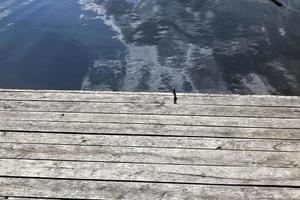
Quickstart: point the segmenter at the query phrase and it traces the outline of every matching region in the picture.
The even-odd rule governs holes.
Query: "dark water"
[[[285,7],[281,8],[277,7],[268,0],[0,0],[0,88],[61,89],[108,90],[133,91],[169,91],[176,86],[178,91],[191,92],[300,95],[300,0],[284,0]]]

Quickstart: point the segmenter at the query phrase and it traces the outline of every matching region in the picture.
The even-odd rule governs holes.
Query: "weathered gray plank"
[[[39,161],[28,160],[0,159],[0,176],[29,177],[40,178],[38,177],[47,178],[76,179],[109,180],[134,181],[156,182],[165,183],[165,182],[172,183],[209,184],[256,185],[293,186],[300,186],[300,168],[277,168],[255,167],[237,167],[215,166],[172,165],[150,164],[124,163],[69,162],[65,161],[47,161],[37,160]]]
[[[128,93],[98,92],[82,92],[50,91],[29,91],[7,90],[0,90],[0,99],[5,100],[43,100],[66,101],[86,101],[109,102],[109,103],[116,102],[127,102],[152,103],[156,103],[173,104],[173,95],[164,93]],[[178,94],[178,104],[205,105],[248,105],[263,106],[284,106],[299,107],[300,103],[300,97],[271,96],[262,95],[260,96],[224,95],[196,94]]]
[[[82,133],[101,134],[117,134],[140,135],[146,135],[185,136],[218,137],[241,138],[266,138],[289,139],[300,139],[300,129],[280,129],[258,128],[249,128],[227,127],[210,127],[170,125],[144,124],[128,124],[106,123],[93,123],[63,122],[52,122],[30,121],[18,121],[0,120],[0,130],[11,131],[11,130],[18,131],[27,131],[50,132]]]
[[[110,114],[88,113],[79,113],[39,112],[34,112],[0,111],[0,120],[28,121],[52,121],[75,122],[82,122],[105,123],[126,123],[155,124],[183,125],[192,126],[212,126],[216,127],[220,126],[233,127],[276,128],[300,128],[300,119],[289,119],[267,118],[250,118],[228,117],[214,117],[192,116],[182,116],[160,115],[149,115],[127,114]]]
[[[28,176],[23,179],[0,178],[0,196],[51,198],[114,199],[272,199],[300,199],[299,188],[256,187],[259,185],[274,185],[299,186],[300,166],[299,140],[287,140],[291,139],[300,139],[300,121],[299,117],[300,97],[246,96],[179,94],[178,105],[173,105],[173,94],[95,92],[49,91],[20,91],[0,90],[0,97],[0,121],[0,157],[8,159],[0,161],[0,176]],[[153,182],[188,182],[194,185],[160,184]],[[125,182],[100,181],[95,179],[120,179]],[[163,136],[197,136],[197,138],[181,137],[160,137]],[[57,178],[72,179],[90,179],[86,180],[57,180]],[[145,181],[148,183],[127,182],[125,181]],[[220,184],[235,184],[230,186],[220,186]],[[33,180],[30,176],[41,178]],[[48,143],[46,144],[28,144],[30,143]],[[236,185],[246,185],[248,187],[240,187]],[[25,132],[8,132],[12,130]],[[212,186],[202,184],[217,184]]]
[[[284,200],[298,200],[300,197],[300,190],[297,188],[286,188],[264,187],[245,187],[238,186],[230,187],[226,186],[204,185],[176,184],[143,183],[125,182],[112,182],[71,180],[36,179],[6,178],[0,178],[0,183],[1,187],[0,192],[0,196],[20,196],[43,197],[47,198],[51,197],[56,198],[70,198],[93,199],[112,199],[151,200],[155,199],[166,200],[178,200],[187,199],[192,200],[194,199],[219,200],[229,199],[234,200],[253,199]]]
[[[166,137],[140,136],[100,135],[78,134],[48,133],[16,132],[6,132],[0,131],[0,143],[19,143],[52,144],[60,144],[87,145],[110,146],[117,146],[146,147],[175,148],[223,149],[224,150],[250,150],[273,151],[283,151],[300,152],[300,140],[294,140],[250,139],[220,138],[187,137]]]
[[[296,108],[286,107],[264,107],[242,106],[229,106],[207,105],[185,105],[163,104],[123,103],[108,103],[86,102],[62,102],[40,101],[12,101],[0,100],[0,110],[21,111],[40,111],[73,112],[98,113],[112,113],[135,114],[137,113],[141,114],[174,115],[187,115],[210,116],[230,116],[253,117],[290,118],[300,118],[300,107]]]
[[[172,164],[204,165],[229,166],[253,166],[276,167],[299,168],[300,164],[300,153],[296,152],[273,152],[251,151],[210,150],[193,149],[159,148],[124,147],[92,146],[64,145],[24,144],[18,144],[2,143],[0,147],[0,158],[40,159],[55,160],[61,160],[96,161],[119,162],[151,163]]]

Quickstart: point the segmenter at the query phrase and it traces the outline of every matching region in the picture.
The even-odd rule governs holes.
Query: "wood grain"
[[[21,121],[27,121],[68,122],[95,123],[111,123],[134,124],[152,124],[173,125],[196,126],[228,127],[260,128],[272,128],[299,129],[300,132],[300,119],[288,119],[266,118],[255,118],[225,117],[213,117],[191,116],[181,116],[159,115],[149,115],[127,114],[110,114],[88,113],[79,113],[39,112],[32,112],[10,111],[0,111],[0,120]]]
[[[157,199],[170,200],[195,199],[216,200],[231,199],[235,200],[246,199],[279,199],[296,200],[300,199],[300,97],[270,96],[215,95],[211,94],[178,94],[178,105],[173,105],[173,94],[169,93],[104,92],[11,90],[0,89],[0,200],[53,199]]]
[[[165,115],[186,115],[190,116],[194,115],[199,116],[210,116],[253,117],[284,118],[300,118],[300,108],[286,107],[263,107],[245,106],[199,105],[182,105],[150,103],[149,104],[137,103],[108,103],[86,102],[64,102],[42,101],[12,101],[0,100],[0,110],[19,111],[62,112],[67,113],[72,112],[79,113],[104,113],[127,114],[142,114]]]
[[[253,150],[264,151],[279,151],[300,152],[300,140],[290,140],[258,139],[217,138],[193,137],[180,137],[144,136],[112,135],[103,135],[81,134],[48,133],[30,132],[6,132],[0,131],[0,143],[23,143],[46,144],[82,145],[131,147],[144,147],[167,148],[177,148],[200,149],[238,150],[245,150],[249,151]]]
[[[218,150],[185,149],[168,148],[170,149],[161,148],[122,147],[92,146],[64,145],[25,144],[16,144],[2,143],[0,147],[0,158],[14,158],[54,160],[63,160],[94,161],[121,162],[148,163],[175,164],[221,166],[262,166],[266,167],[299,168],[300,164],[300,153],[296,152],[272,152],[250,151]]]
[[[134,135],[151,135],[158,136],[156,135],[173,136],[212,137],[244,138],[263,138],[286,139],[300,139],[300,130],[297,129],[252,128],[230,127],[215,127],[193,126],[170,125],[154,124],[131,124],[109,123],[96,123],[64,122],[38,121],[22,121],[0,120],[0,130],[5,131],[18,131],[51,132],[59,132],[85,134],[85,133],[94,134],[111,134],[113,135],[118,134],[125,135],[123,134]]]
[[[17,178],[0,178],[0,183],[1,187],[0,192],[0,196],[23,196],[51,198],[65,198],[88,199],[111,199],[151,200],[155,199],[168,200],[180,200],[185,199],[196,200],[200,199],[211,200],[222,200],[226,199],[237,200],[255,199],[278,200],[288,199],[289,200],[298,200],[300,197],[300,190],[296,188],[256,187],[238,186],[199,185],[183,184],[170,184],[148,183],[126,182],[100,181],[65,180],[49,179]]]
[[[133,181],[138,182],[178,183],[201,184],[222,184],[245,185],[251,185],[255,186],[259,185],[288,186],[300,186],[300,168],[293,168],[289,169],[285,168],[248,167],[207,166],[175,165],[148,164],[132,163],[118,163],[84,162],[50,161],[39,160],[37,161],[30,160],[0,159],[0,177],[3,176],[7,177],[12,176],[24,177],[47,178],[74,179],[103,180]]]
[[[115,102],[132,103],[136,102],[139,103],[150,103],[173,104],[173,95],[171,93],[142,93],[120,92],[102,92],[76,91],[78,92],[70,91],[69,92],[63,91],[38,91],[16,90],[0,90],[0,99],[5,100],[35,100],[66,101],[70,102],[77,101],[83,101],[88,102],[92,101],[97,102],[111,103]],[[227,95],[205,94],[178,94],[178,105],[235,105],[258,106],[271,106],[294,107],[300,107],[300,97],[273,96],[263,95],[252,96],[246,95]]]

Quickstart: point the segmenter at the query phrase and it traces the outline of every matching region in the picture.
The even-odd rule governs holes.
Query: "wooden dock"
[[[203,199],[212,200],[272,199],[300,200],[300,97],[268,96],[213,95],[197,94],[178,94],[178,104],[173,104],[173,93],[124,93],[102,92],[54,91],[0,90],[0,199],[18,200],[35,199],[104,199],[137,200],[151,199],[158,200],[182,200]]]

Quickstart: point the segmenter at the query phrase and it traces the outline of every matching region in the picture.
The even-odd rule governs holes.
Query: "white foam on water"
[[[0,21],[11,14],[11,10],[7,9],[1,12],[0,13]]]
[[[14,12],[20,8],[22,8],[22,7],[30,4],[36,1],[37,0],[27,0],[29,1],[24,1],[24,2],[17,1],[18,3],[20,2],[20,4],[19,4],[13,8],[9,8],[10,5],[9,4],[5,7],[1,6],[0,9],[0,21],[9,16],[13,14],[13,12]]]
[[[10,27],[14,25],[14,23],[8,23],[5,28],[0,29],[1,32],[3,32],[7,30],[9,26]]]
[[[89,11],[94,13],[98,15],[95,17],[85,17],[88,19],[98,19],[102,20],[102,22],[108,26],[114,31],[115,31],[117,35],[112,37],[119,40],[126,45],[124,41],[123,40],[123,36],[120,28],[115,24],[115,20],[112,16],[108,16],[107,14],[106,3],[108,2],[103,1],[101,5],[101,3],[95,3],[94,0],[79,0],[79,2],[78,2],[82,7],[82,11]],[[90,79],[92,69],[97,68],[101,68],[103,63],[109,63],[113,66],[115,65],[110,63],[121,62],[119,61],[111,60],[107,60],[103,61],[102,59],[98,59],[100,60],[95,60],[89,71],[85,77],[84,77],[81,88],[85,90],[110,90],[112,89],[110,85],[106,85],[102,83],[101,85],[94,84]],[[119,69],[113,69],[111,70],[115,73],[119,73]]]
[[[108,66],[110,67],[109,71],[115,73],[112,75],[117,75],[121,73],[121,65],[122,65],[120,60],[105,60],[99,59],[94,62],[93,67],[90,68],[87,74],[84,78],[83,80],[81,89],[84,90],[97,90],[108,91],[113,90],[113,85],[111,85],[109,81],[108,83],[105,81],[101,81],[101,84],[95,84],[91,79],[91,77],[94,75],[91,73],[95,73],[92,71],[101,71],[103,67],[105,71]]]
[[[146,84],[150,91],[167,90],[171,87],[175,87],[182,89],[184,83],[190,83],[193,92],[198,90],[194,87],[191,73],[196,69],[200,74],[202,70],[215,76],[211,78],[203,76],[201,81],[208,85],[215,82],[222,86],[208,86],[214,90],[220,88],[227,92],[226,86],[221,75],[218,75],[218,64],[215,62],[212,47],[198,44],[187,44],[179,40],[174,41],[173,45],[178,52],[174,52],[177,56],[165,55],[161,52],[159,47],[155,45],[145,45],[141,46],[137,44],[128,44],[123,38],[122,31],[114,17],[107,14],[106,5],[106,1],[101,1],[104,3],[95,3],[94,0],[79,0],[83,11],[92,11],[107,25],[118,34],[114,37],[120,40],[127,48],[127,55],[125,56],[126,74],[122,83],[123,87],[122,90],[133,91],[140,87],[141,84]],[[257,44],[250,41],[246,38],[237,38],[235,39],[215,42],[215,47],[223,51],[220,53],[226,56],[232,56],[236,54],[248,53],[249,49],[255,54],[257,54],[256,50]],[[241,83],[252,92],[258,94],[268,94],[275,91],[264,78],[252,73],[241,77]],[[142,17],[128,22],[128,25],[135,29],[139,26],[146,20],[153,18],[155,13],[161,9],[155,5],[147,4],[147,1],[143,1],[136,7],[141,13]],[[213,10],[208,10],[204,12],[195,12],[189,7],[184,10],[190,14],[195,18],[196,22],[201,21],[202,27],[206,27],[209,31],[209,24],[217,17]],[[191,26],[187,27],[181,20],[175,22],[182,27],[186,27],[185,31],[192,35],[198,33],[197,26]],[[160,38],[167,34],[173,35],[171,28],[167,27],[159,31],[155,38]],[[253,30],[261,33],[267,33],[266,27],[262,25],[252,27]],[[83,82],[84,88],[93,85],[88,74]],[[113,60],[99,60],[95,62],[93,67],[104,67],[98,62],[113,62]],[[141,31],[133,35],[133,39],[138,39],[143,38],[145,33]],[[280,27],[278,30],[281,37],[286,35],[285,29]],[[105,84],[101,86],[94,85],[92,88],[110,88]],[[143,9],[152,11],[148,14],[143,13]],[[114,73],[119,73],[117,67],[115,69]],[[265,0],[259,2],[267,3]],[[265,39],[270,43],[269,38]]]
[[[281,27],[281,28],[278,29],[279,32],[281,36],[285,36],[286,34],[286,30],[285,29]]]
[[[0,21],[11,14],[11,10],[7,9],[3,10],[5,11],[0,12]],[[8,23],[6,26],[1,28],[0,26],[0,32],[3,32],[7,30],[7,27],[13,25],[13,23]]]
[[[139,31],[136,33],[135,34],[133,37],[134,40],[140,39],[144,37],[143,33],[144,35],[144,32],[143,31]]]
[[[85,11],[91,11],[97,14],[99,18],[103,20],[104,23],[112,28],[112,30],[119,34],[119,38],[122,39],[121,33],[121,29],[115,24],[115,20],[113,16],[109,16],[106,14],[107,10],[105,6],[105,2],[102,4],[97,4],[92,0],[79,0],[79,4],[82,6],[82,10]]]
[[[241,81],[242,84],[249,89],[252,93],[257,94],[271,94],[271,93],[276,91],[273,87],[268,84],[264,79],[256,74],[252,73],[251,73],[247,75],[249,76],[244,77]]]
[[[26,1],[20,4],[24,6],[30,4],[34,2],[36,0],[30,0]]]
[[[85,15],[81,14],[79,17],[79,20],[81,20],[85,18]]]
[[[207,46],[205,46],[201,47],[195,44],[190,43],[188,46],[186,53],[185,61],[185,65],[191,67],[195,66],[195,61],[196,59],[200,59],[204,60],[213,56],[213,49]]]
[[[127,54],[125,58],[126,64],[126,76],[124,77],[122,90],[129,91],[134,91],[138,89],[141,84],[145,84],[149,87],[148,90],[153,91],[164,90],[168,90],[172,87],[176,87],[180,90],[183,89],[185,83],[189,83],[195,91],[190,76],[189,72],[187,67],[180,68],[176,68],[178,60],[176,56],[173,57],[161,58],[159,54],[158,47],[154,45],[152,46],[145,45],[141,46],[134,44],[127,44],[123,39],[122,31],[118,26],[113,17],[107,15],[105,2],[102,4],[96,4],[91,0],[79,0],[79,4],[82,5],[82,11],[91,11],[97,14],[105,24],[111,27],[118,34],[117,38],[127,47]],[[95,86],[91,81],[88,73],[82,84],[84,89],[109,89],[109,86],[101,85],[103,86]],[[166,29],[158,32],[159,36],[153,36],[160,38],[167,34],[168,34],[168,26],[162,26],[158,28]],[[204,57],[209,55],[213,52],[205,47],[198,49]],[[131,23],[131,27],[137,27],[143,23],[140,19]],[[94,62],[93,69],[97,66],[101,68],[101,65],[97,65],[98,62],[110,62],[110,60],[103,61],[102,59]],[[134,39],[138,39],[143,37],[143,32],[138,32],[134,35]],[[152,10],[154,13],[159,11],[159,7],[155,5]],[[180,46],[184,49],[185,44],[179,42],[178,46]],[[146,6],[146,4],[140,3],[139,8]],[[159,63],[161,59],[165,59],[164,64]],[[116,73],[119,73],[118,70],[111,69]]]
[[[297,79],[294,74],[290,74],[292,73],[288,71],[290,70],[287,70],[286,66],[287,65],[279,61],[275,60],[272,61],[267,63],[268,66],[280,72],[281,75],[288,80],[292,82],[297,82]]]
[[[131,23],[131,27],[135,29],[139,27],[140,24],[141,26],[142,22],[141,20],[137,20]]]
[[[128,69],[126,70],[127,76],[125,77],[124,84],[124,90],[135,90],[139,85],[143,78],[143,69],[145,69],[145,67],[148,72],[149,70],[150,77],[149,77],[151,84],[151,88],[150,89],[158,88],[161,82],[161,78],[162,77],[158,76],[157,77],[158,71],[162,70],[158,60],[158,52],[156,47],[154,46],[142,46],[128,45],[128,54],[126,59],[127,63],[126,68]]]

